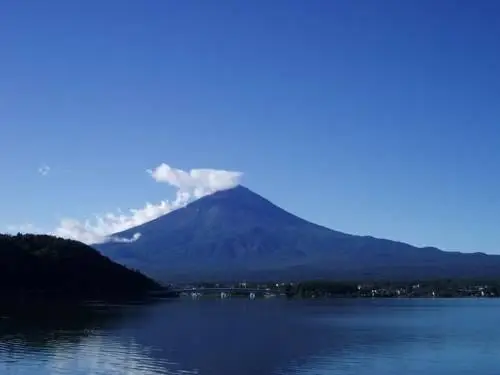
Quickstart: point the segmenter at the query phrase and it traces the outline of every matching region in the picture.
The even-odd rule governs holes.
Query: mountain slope
[[[141,270],[156,277],[179,279],[259,279],[280,278],[295,279],[315,277],[348,278],[378,278],[484,276],[500,273],[500,257],[480,254],[466,254],[446,252],[433,248],[418,248],[403,243],[364,236],[355,236],[332,230],[303,220],[285,211],[245,187],[239,186],[200,199],[183,208],[135,228],[116,234],[120,236],[131,236],[138,231],[143,235],[134,243],[109,243],[96,246],[104,254],[121,263]]]
[[[3,296],[16,295],[31,295],[51,297],[76,298],[94,298],[135,295],[159,288],[159,284],[139,273],[128,269],[101,255],[98,251],[80,242],[58,238],[46,235],[19,234],[14,236],[0,234],[0,290]]]

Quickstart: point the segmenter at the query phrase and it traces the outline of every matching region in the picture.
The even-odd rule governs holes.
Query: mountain
[[[133,296],[160,288],[157,283],[139,272],[128,269],[122,265],[115,263],[92,248],[77,241],[67,240],[46,235],[19,234],[15,236],[0,234],[0,291],[4,300],[6,296],[16,297],[26,296],[61,297],[65,299],[77,299]]]
[[[283,279],[292,280],[323,277],[334,279],[391,279],[449,277],[482,277],[500,275],[500,256],[493,256],[480,253],[469,254],[442,251],[432,247],[419,248],[404,243],[364,236],[350,235],[308,222],[282,209],[243,186],[238,186],[202,198],[184,207],[142,225],[117,234],[121,237],[130,237],[139,232],[143,235],[136,241],[131,243],[107,243],[95,246],[104,254],[116,261],[166,281],[215,280],[264,280]]]

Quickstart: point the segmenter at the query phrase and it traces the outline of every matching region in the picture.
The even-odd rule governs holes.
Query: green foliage
[[[324,280],[315,280],[298,283],[293,290],[291,286],[289,286],[286,291],[287,295],[293,294],[298,295],[302,297],[318,297],[341,296],[350,296],[357,292],[357,288],[355,284],[339,282]]]
[[[46,235],[19,234],[15,236],[0,235],[0,291],[5,295],[21,295],[56,296],[67,298],[98,298],[110,296],[123,296],[137,294],[160,288],[157,283],[138,272],[129,269],[111,261],[92,248],[79,242]]]

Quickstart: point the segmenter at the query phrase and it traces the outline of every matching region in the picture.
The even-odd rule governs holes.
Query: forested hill
[[[46,235],[20,234],[14,236],[0,234],[0,292],[4,295],[22,295],[53,296],[62,297],[70,299],[81,298],[122,297],[135,295],[160,288],[156,282],[140,273],[129,269],[112,261],[94,249],[82,243]]]

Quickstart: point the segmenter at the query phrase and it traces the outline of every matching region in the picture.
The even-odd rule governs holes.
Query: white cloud
[[[47,176],[49,173],[51,169],[49,166],[45,164],[38,168],[38,173],[42,175],[43,176]]]
[[[163,163],[157,167],[146,172],[157,182],[166,183],[178,189],[174,201],[164,200],[156,204],[147,203],[142,209],[131,209],[124,213],[119,209],[114,213],[107,213],[103,215],[98,215],[92,220],[81,221],[74,219],[66,218],[61,220],[58,227],[49,233],[60,237],[74,239],[89,244],[94,244],[106,242],[116,242],[129,243],[139,240],[142,234],[138,231],[128,238],[117,236],[115,234],[140,225],[155,219],[174,210],[184,206],[194,200],[217,191],[228,189],[238,185],[242,176],[242,172],[210,169],[193,169],[188,172],[173,168]],[[33,225],[24,229],[35,229]]]
[[[133,242],[139,239],[142,234],[138,232],[134,233],[130,238],[115,236],[114,234],[139,226],[183,206],[189,202],[189,197],[184,194],[178,193],[174,201],[163,200],[157,204],[146,203],[145,207],[138,209],[131,209],[126,213],[122,213],[118,209],[116,213],[107,213],[103,215],[98,215],[92,220],[79,221],[79,220],[64,218],[60,223],[58,227],[52,234],[61,237],[74,239],[89,244],[93,244],[107,242],[117,242],[128,243]]]
[[[114,242],[131,243],[136,241],[143,235],[140,233],[136,233],[130,238],[114,238]]]
[[[242,172],[237,172],[224,170],[204,169],[193,169],[188,172],[178,169],[173,168],[163,162],[156,168],[147,172],[158,182],[164,182],[176,187],[181,191],[187,192],[191,193],[194,197],[199,198],[205,195],[210,194],[216,191],[224,190],[238,185],[242,176]]]

